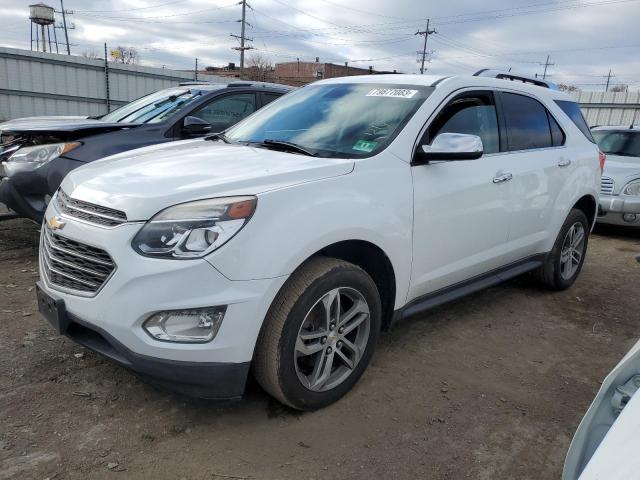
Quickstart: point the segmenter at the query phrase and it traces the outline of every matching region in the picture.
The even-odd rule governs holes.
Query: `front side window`
[[[374,155],[383,150],[398,134],[432,91],[432,87],[408,85],[350,83],[309,85],[295,91],[268,105],[249,118],[232,127],[225,135],[230,141],[263,146],[277,142],[288,142],[304,149],[314,155],[325,157],[360,158]]]
[[[143,97],[125,105],[101,117],[100,120],[107,122],[130,123],[152,123],[159,122],[164,120],[186,106],[194,100],[200,97],[200,92],[193,92],[187,89],[181,88],[173,88],[159,91]]]
[[[542,104],[533,98],[522,95],[502,92],[501,96],[507,131],[507,136],[508,150],[515,151],[552,147],[554,144],[552,137],[551,129],[546,109]]]
[[[499,151],[500,143],[497,115],[492,93],[474,93],[458,96],[446,106],[437,116],[426,132],[426,136],[421,143],[430,145],[439,133],[456,133],[476,135],[482,139],[484,153],[495,153]]]
[[[216,99],[192,113],[191,115],[206,121],[212,125],[211,131],[216,132],[220,132],[225,130],[256,111],[256,101],[255,94],[251,93],[243,93],[239,94],[227,95],[221,98]]]
[[[592,133],[598,145],[605,154],[635,157],[640,157],[640,132],[636,131],[606,130],[597,130]]]

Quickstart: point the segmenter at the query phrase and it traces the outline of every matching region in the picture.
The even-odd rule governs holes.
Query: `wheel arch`
[[[597,214],[598,208],[597,201],[592,195],[588,194],[583,196],[573,205],[572,209],[577,209],[582,211],[587,217],[590,223],[590,228],[593,229],[597,218]]]

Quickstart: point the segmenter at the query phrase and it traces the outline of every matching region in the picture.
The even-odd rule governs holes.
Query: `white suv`
[[[62,333],[161,385],[206,398],[240,398],[250,367],[265,390],[282,402],[297,409],[317,409],[341,398],[357,381],[369,363],[380,331],[402,318],[532,270],[552,289],[567,289],[580,273],[596,213],[601,172],[598,149],[574,122],[580,110],[570,98],[537,80],[484,71],[474,76],[445,77],[393,75],[340,78],[317,82],[282,97],[221,135],[129,151],[82,167],[67,176],[48,208],[42,232],[38,297],[41,313]]]

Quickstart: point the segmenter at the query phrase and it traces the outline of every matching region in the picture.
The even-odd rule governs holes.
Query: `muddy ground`
[[[633,257],[640,252],[640,234],[606,230],[593,236],[586,267],[575,287],[565,293],[548,293],[524,278],[493,288],[404,323],[383,336],[372,364],[355,389],[344,400],[319,412],[302,414],[286,409],[270,399],[252,383],[243,402],[224,405],[186,399],[155,390],[125,371],[59,336],[37,315],[33,287],[37,274],[37,226],[21,220],[0,222],[0,479],[106,479],[129,478],[158,479],[372,479],[559,479],[565,454],[574,431],[605,375],[640,336],[640,266]]]

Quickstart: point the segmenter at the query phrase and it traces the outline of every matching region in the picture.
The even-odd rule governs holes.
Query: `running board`
[[[442,289],[422,296],[415,299],[400,309],[395,311],[390,325],[392,325],[398,321],[418,314],[441,305],[451,302],[468,295],[496,285],[542,266],[547,256],[546,254],[541,254],[509,265],[507,266]]]

